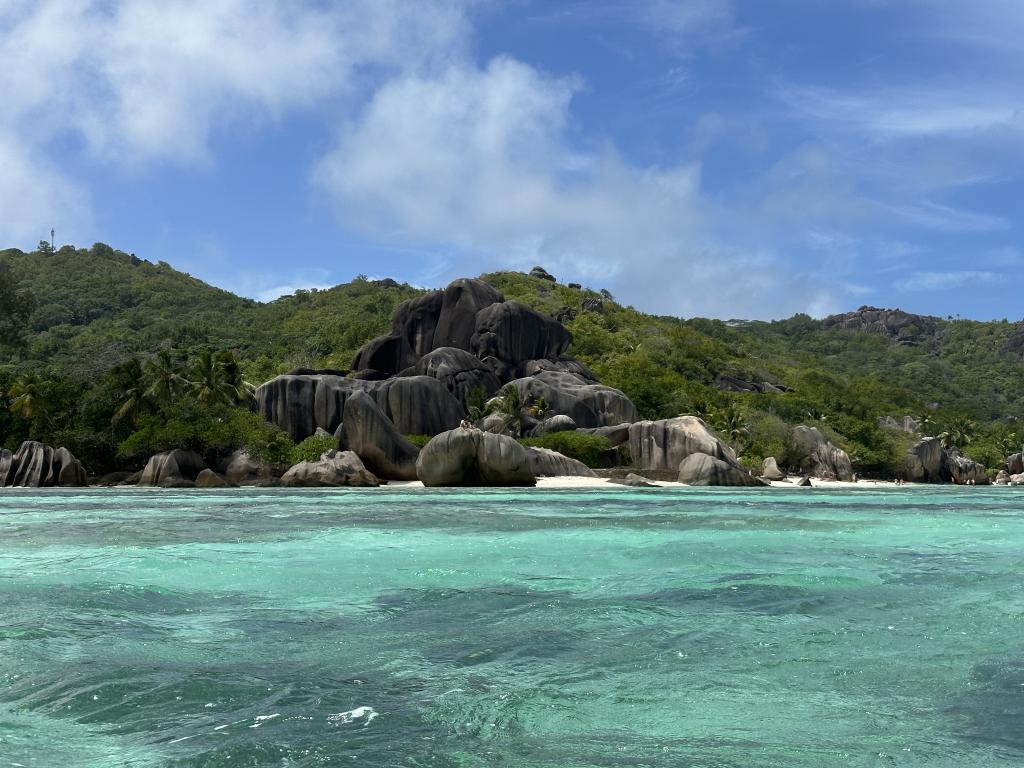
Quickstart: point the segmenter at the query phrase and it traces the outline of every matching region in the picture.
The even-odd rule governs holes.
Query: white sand
[[[610,482],[607,478],[570,476],[559,476],[555,477],[541,477],[537,479],[537,488],[546,489],[626,489],[630,487]],[[893,489],[913,487],[930,487],[923,484],[907,484],[898,487],[890,481],[874,480],[862,480],[855,482],[829,481],[812,478],[812,487],[821,488],[848,488]],[[383,488],[420,488],[424,487],[421,481],[391,481],[386,485],[379,486]],[[660,487],[685,488],[691,487],[680,482],[651,481],[653,485]],[[784,480],[771,482],[771,487],[792,489],[796,487],[796,483]]]

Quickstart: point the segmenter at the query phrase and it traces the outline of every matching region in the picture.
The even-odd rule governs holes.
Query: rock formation
[[[671,419],[656,421],[643,421],[632,424],[629,429],[629,449],[635,466],[641,470],[669,470],[675,473],[684,459],[695,453],[706,454],[742,470],[731,448],[718,438],[700,418],[693,416],[682,416]]]
[[[349,377],[318,371],[304,371],[277,377],[256,390],[257,410],[265,419],[285,429],[296,442],[320,429],[339,435],[347,400],[360,391],[370,396],[400,435],[419,434],[434,436],[457,427],[463,419],[469,394],[478,389],[490,397],[504,384],[513,381],[523,400],[545,398],[549,418],[540,423],[524,418],[524,431],[538,429],[538,434],[559,429],[604,427],[637,420],[636,408],[621,391],[600,384],[586,366],[564,356],[572,337],[562,324],[515,301],[506,301],[500,292],[480,280],[465,279],[453,281],[448,287],[402,303],[392,317],[392,333],[372,340],[356,353]],[[480,424],[494,430],[494,424]]]
[[[357,392],[346,400],[340,434],[342,448],[356,453],[371,472],[378,477],[389,480],[416,480],[416,460],[420,450],[405,438],[385,415],[370,395],[365,392]]]
[[[304,461],[291,467],[281,478],[281,485],[288,487],[376,487],[381,483],[373,474],[368,471],[360,459],[354,452],[332,450],[323,454],[318,461]]]
[[[196,452],[180,449],[175,449],[152,456],[147,463],[138,482],[138,486],[163,487],[167,488],[186,487],[192,487],[201,471],[207,468],[202,458]]]
[[[526,449],[529,460],[529,468],[533,475],[537,477],[543,476],[552,477],[567,476],[590,477],[596,477],[595,472],[580,461],[566,456],[553,450],[541,448],[527,447]]]
[[[621,478],[610,478],[608,482],[614,484],[623,485],[628,487],[643,488],[655,488],[660,486],[650,482],[645,478],[634,473],[629,473]]]
[[[224,488],[235,486],[223,476],[208,468],[202,470],[197,476],[195,480],[195,487],[200,488]]]
[[[577,432],[585,434],[590,434],[605,437],[611,442],[613,448],[628,442],[630,423],[623,423],[614,426],[610,426],[590,428],[578,428]]]
[[[946,473],[954,483],[963,485],[967,484],[984,485],[989,484],[986,467],[962,455],[956,448],[945,451],[944,469]]]
[[[425,486],[535,486],[535,477],[531,469],[531,461],[526,449],[511,437],[484,432],[480,430],[459,428],[435,436],[421,451],[417,461],[417,475]]]
[[[24,487],[79,487],[87,485],[87,476],[81,464],[68,449],[62,447],[55,449],[37,441],[24,441],[13,454],[7,449],[0,451],[0,485]]]
[[[835,446],[816,428],[800,425],[794,428],[792,435],[794,449],[798,455],[801,469],[810,471],[812,475],[821,479],[852,481],[853,477],[852,463],[848,455],[842,450]]]
[[[243,450],[237,450],[231,454],[219,468],[221,473],[227,481],[233,485],[242,486],[256,486],[263,487],[276,485],[278,473],[272,465],[267,462],[255,458]]]
[[[908,313],[898,309],[886,309],[864,306],[856,311],[827,317],[821,322],[824,328],[838,328],[858,330],[885,335],[904,345],[915,345],[924,343],[936,338],[939,332],[938,318]]]
[[[906,479],[911,482],[926,483],[936,483],[948,481],[948,476],[942,476],[945,463],[945,453],[940,440],[934,437],[926,437],[915,443],[908,451],[906,462]]]
[[[546,434],[569,431],[576,431],[577,426],[574,420],[570,416],[560,414],[539,422],[530,432],[530,437],[537,437]]]
[[[693,453],[683,459],[679,466],[679,482],[694,486],[768,487],[766,482],[752,476],[746,471],[733,464],[714,457],[705,453]]]
[[[768,393],[780,394],[791,391],[789,387],[779,384],[775,384],[765,381],[760,382],[748,381],[731,375],[719,374],[714,379],[713,386],[724,391],[761,394]]]
[[[764,480],[774,481],[785,479],[785,474],[780,469],[774,457],[769,457],[763,460],[761,476]]]
[[[1024,473],[1024,454],[1020,453],[1016,453],[1011,455],[1007,458],[1006,467],[1008,473],[1012,475]]]

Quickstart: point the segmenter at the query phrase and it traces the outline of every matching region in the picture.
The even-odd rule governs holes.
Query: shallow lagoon
[[[5,491],[0,498],[0,766],[736,766],[1016,766],[1024,763],[1024,495],[1008,488],[787,490],[570,490],[110,491]]]

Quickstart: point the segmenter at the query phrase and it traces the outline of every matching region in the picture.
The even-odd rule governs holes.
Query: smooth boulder
[[[753,476],[748,472],[738,467],[733,464],[703,453],[692,453],[680,462],[679,469],[678,482],[693,486],[759,487],[767,487],[767,483]]]
[[[636,407],[622,391],[605,385],[590,382],[573,373],[549,370],[540,372],[535,376],[518,379],[512,382],[523,400],[543,398],[547,404],[550,413],[569,416],[580,428],[592,428],[636,422],[638,415]]]
[[[274,467],[268,462],[255,458],[246,451],[241,449],[233,452],[221,466],[221,473],[229,483],[239,486],[271,486],[277,483],[277,474]]]
[[[485,397],[490,397],[500,388],[501,382],[491,369],[486,366],[479,358],[464,350],[453,347],[441,347],[425,354],[415,365],[397,374],[402,377],[411,376],[428,376],[437,380],[464,406],[471,392],[478,389],[483,391]]]
[[[342,448],[356,453],[370,471],[380,478],[391,480],[416,480],[416,460],[420,450],[403,436],[384,414],[371,396],[364,392],[359,392],[350,397],[345,404],[344,416],[340,430],[340,437]]]
[[[610,478],[608,482],[614,484],[638,488],[651,488],[662,487],[650,482],[647,479],[634,473],[629,473],[621,478]]]
[[[785,479],[785,474],[780,469],[774,457],[769,457],[763,460],[761,475],[762,478],[769,481],[776,481]]]
[[[197,476],[195,480],[195,487],[200,488],[223,488],[234,487],[234,484],[230,482],[223,476],[208,468],[201,471]]]
[[[700,418],[693,416],[681,416],[676,418],[656,421],[643,421],[632,424],[629,428],[629,449],[634,465],[642,470],[665,470],[678,471],[681,462],[692,454],[705,454],[743,471],[730,447],[723,442]]]
[[[529,466],[532,473],[536,476],[559,477],[565,476],[586,477],[596,477],[596,473],[579,460],[571,458],[553,450],[543,448],[527,447],[526,449],[529,459]]]
[[[576,431],[577,426],[574,420],[569,416],[562,414],[558,414],[539,422],[531,429],[529,433],[531,437],[538,437],[542,435],[568,431]]]
[[[378,478],[368,471],[355,452],[331,450],[321,455],[319,461],[305,461],[292,466],[281,478],[281,485],[287,487],[376,487],[380,485]]]
[[[137,484],[141,486],[154,487],[190,487],[194,485],[197,478],[201,471],[207,468],[201,456],[191,450],[175,449],[170,451],[160,453],[151,457],[144,468]]]
[[[794,447],[799,457],[800,467],[811,472],[817,478],[830,480],[853,481],[853,469],[851,460],[846,452],[832,444],[830,440],[818,429],[801,425],[794,428],[792,435]]]
[[[611,443],[612,447],[616,447],[625,443],[629,440],[629,430],[631,425],[628,423],[617,424],[619,425],[591,428],[578,428],[576,431],[583,434],[588,434],[595,435],[607,438]]]
[[[442,433],[431,439],[421,451],[417,460],[417,475],[425,486],[535,486],[535,477],[530,468],[531,460],[525,448],[511,437],[485,432],[478,429],[462,427]]]
[[[1024,473],[1024,454],[1020,453],[1011,454],[1007,459],[1007,465],[1006,470],[1010,475],[1014,475]]]
[[[906,460],[905,476],[908,481],[919,483],[937,483],[948,479],[948,475],[944,476],[945,462],[945,452],[939,439],[934,437],[924,437],[908,449]]]
[[[981,485],[989,484],[986,468],[981,464],[963,455],[957,449],[951,449],[945,453],[944,469],[954,483],[964,485],[968,484]]]
[[[24,441],[13,455],[7,450],[0,457],[0,477],[5,485],[24,487],[82,487],[88,484],[87,476],[81,464],[68,449],[63,447],[55,449],[38,441]]]
[[[508,366],[515,366],[524,361],[542,358],[557,358],[563,354],[571,341],[571,334],[562,324],[552,318],[543,315],[516,301],[505,301],[488,306],[477,313],[475,320],[475,331],[471,340],[472,351],[481,359],[493,358]]]

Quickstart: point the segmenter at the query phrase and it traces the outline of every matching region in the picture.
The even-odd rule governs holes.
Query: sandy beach
[[[538,477],[536,488],[547,489],[622,489],[627,490],[632,487],[612,482],[608,478],[571,476]],[[825,480],[811,478],[813,488],[868,488],[875,489],[888,488],[895,489],[913,487],[935,487],[925,484],[917,484],[907,483],[901,486],[894,485],[891,481],[862,479],[857,482],[848,482]],[[424,487],[421,481],[391,481],[380,488],[420,488]],[[666,481],[651,481],[654,487],[685,488],[692,487],[682,483]],[[797,487],[795,483],[787,480],[770,482],[771,487],[790,489]]]

